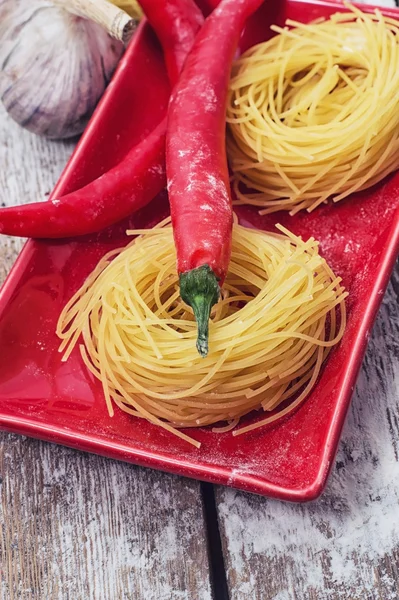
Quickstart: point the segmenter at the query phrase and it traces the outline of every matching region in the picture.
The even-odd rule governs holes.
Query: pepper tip
[[[208,340],[203,338],[202,338],[198,335],[196,346],[198,352],[202,358],[205,358],[208,354]]]

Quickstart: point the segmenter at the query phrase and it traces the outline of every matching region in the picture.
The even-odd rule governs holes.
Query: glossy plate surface
[[[312,235],[321,241],[321,251],[349,291],[347,329],[342,343],[333,351],[311,396],[293,416],[273,427],[235,438],[230,434],[213,434],[210,429],[189,430],[190,435],[202,442],[200,451],[143,420],[133,418],[117,409],[113,419],[108,416],[100,386],[86,369],[76,349],[67,363],[61,363],[55,329],[60,310],[105,252],[126,242],[126,226],[151,226],[167,214],[167,199],[162,195],[138,215],[100,234],[85,238],[56,241],[27,242],[0,294],[0,428],[147,466],[292,501],[304,501],[317,497],[324,487],[336,450],[342,427],[372,326],[399,249],[399,176],[395,174],[376,187],[334,205],[323,206],[310,215],[260,217],[252,207],[237,210],[242,224],[267,229],[280,222],[305,238]],[[115,164],[132,144],[143,138],[165,115],[169,92],[161,51],[149,27],[143,24],[122,61],[115,76],[53,193],[53,197],[80,187]],[[286,17],[306,21],[335,12],[341,5],[328,2],[308,2],[290,1],[285,4],[267,2],[248,25],[242,39],[243,48],[269,36],[268,27],[271,22],[282,24]],[[399,12],[385,11],[399,18]]]

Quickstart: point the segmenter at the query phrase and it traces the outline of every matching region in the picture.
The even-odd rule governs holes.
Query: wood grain
[[[221,532],[231,600],[343,600],[385,600],[399,598],[399,520],[398,516],[399,494],[399,423],[398,419],[399,397],[399,264],[392,279],[373,332],[343,435],[334,470],[326,490],[319,500],[305,505],[283,503],[219,488],[216,494]]]
[[[5,206],[43,200],[50,194],[52,188],[59,177],[75,145],[75,141],[51,142],[22,129],[7,116],[2,105],[0,103],[0,205]],[[0,285],[2,284],[24,243],[24,239],[1,236],[0,241]]]
[[[207,600],[211,598],[205,525],[199,483],[139,468],[34,440],[0,432],[0,482],[1,494],[0,517],[0,599],[8,600]],[[0,108],[0,202],[4,205],[44,198],[50,192],[74,146],[74,142],[49,142],[25,131],[11,121]],[[24,241],[3,236],[0,240],[0,283],[4,280]]]
[[[0,511],[1,524],[2,599],[82,600],[148,600],[193,599],[210,600],[206,539],[199,486],[196,482],[114,461],[34,440],[3,434],[0,439],[0,472],[2,476],[2,501]]]

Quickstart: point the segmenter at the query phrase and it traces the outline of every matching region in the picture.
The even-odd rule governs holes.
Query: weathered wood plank
[[[217,503],[231,600],[336,600],[346,598],[353,600],[383,600],[399,598],[399,424],[398,420],[399,398],[399,264],[392,279],[373,332],[343,435],[334,470],[326,490],[319,500],[309,504],[297,505],[279,502],[222,489],[217,490]]]
[[[75,145],[73,142],[52,142],[23,130],[7,116],[2,105],[0,103],[0,206],[26,203],[36,200],[44,200],[51,190],[62,171]],[[24,239],[1,236],[0,243],[0,284],[3,282],[24,243]]]
[[[199,483],[139,468],[42,442],[0,432],[0,480],[1,494],[0,517],[0,599],[5,600],[89,600],[210,600],[211,594],[208,567],[207,545],[202,503]],[[73,147],[71,142],[49,142],[25,132],[7,118],[0,108],[0,203],[9,204],[43,198],[53,187]],[[22,245],[22,241],[2,236],[0,240],[0,284],[4,279]]]
[[[369,600],[399,599],[399,461],[399,269],[398,265],[376,323],[354,397],[332,476],[326,491],[318,501],[305,505],[293,505],[251,496],[226,489],[218,489],[216,493],[224,554],[231,600]],[[393,0],[374,0],[368,3],[391,7],[396,6]]]
[[[0,518],[2,524],[1,549],[2,574],[1,591],[3,599],[82,600],[171,600],[192,599],[211,600],[208,572],[208,561],[199,484],[178,477],[140,468],[46,443],[3,433],[0,438],[0,472],[2,476],[2,500]]]

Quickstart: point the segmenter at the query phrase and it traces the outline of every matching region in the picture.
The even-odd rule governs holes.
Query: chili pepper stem
[[[180,293],[182,300],[192,308],[196,319],[198,332],[197,337],[197,350],[202,357],[206,357],[208,353],[208,345],[209,323],[210,313],[213,305],[217,303],[219,299],[219,286],[217,278],[210,266],[206,264],[199,267],[180,274],[179,280],[180,286]]]

